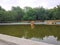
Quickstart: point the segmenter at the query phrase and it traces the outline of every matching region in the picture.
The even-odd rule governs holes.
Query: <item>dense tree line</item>
[[[33,8],[29,7],[26,7],[23,9],[18,6],[16,7],[12,7],[12,9],[8,11],[7,11],[0,6],[0,23],[5,22],[18,22],[24,20],[30,20],[28,21],[33,20],[59,20],[60,18],[60,5],[57,5],[57,7],[55,7],[52,9],[46,9],[42,7]]]

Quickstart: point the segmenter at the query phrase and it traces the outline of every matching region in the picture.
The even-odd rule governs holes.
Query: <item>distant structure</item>
[[[52,24],[57,24],[55,23],[60,22],[60,20],[45,20],[45,22],[48,22],[46,23],[51,25]]]

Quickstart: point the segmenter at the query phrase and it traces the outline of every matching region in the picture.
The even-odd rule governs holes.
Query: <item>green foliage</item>
[[[13,8],[9,11],[7,11],[0,6],[0,23],[4,22],[2,23],[7,22],[16,22],[24,20],[59,20],[60,18],[60,5],[57,5],[57,7],[55,7],[52,9],[46,9],[42,7],[35,8],[27,7],[26,7],[23,9],[18,6],[16,7],[11,7]]]
[[[24,20],[36,20],[36,15],[34,9],[33,9],[29,7],[25,7],[25,15],[23,17]]]
[[[35,12],[36,16],[36,19],[39,20],[47,20],[48,18],[48,14],[49,16],[48,12],[49,13],[47,9],[45,9],[42,7],[40,8],[35,8],[36,14]]]
[[[21,21],[23,17],[24,13],[24,11],[19,7],[12,7],[12,11],[15,11],[17,13],[16,18],[17,21]]]

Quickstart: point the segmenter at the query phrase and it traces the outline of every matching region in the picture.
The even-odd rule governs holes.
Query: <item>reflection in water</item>
[[[21,38],[22,37],[28,39],[30,39],[38,41],[42,41],[48,43],[57,44],[55,45],[60,45],[60,25],[35,25],[35,28],[33,29],[31,29],[30,25],[15,25],[17,26],[13,25],[7,25],[9,26],[5,25],[6,26],[2,25],[4,26],[0,26],[0,33],[6,34],[19,37]],[[52,37],[52,35],[53,35],[53,36]]]
[[[46,26],[48,27],[43,26],[45,27],[40,26],[36,26],[36,28],[34,29],[25,30],[24,33],[24,38],[29,39],[36,41],[44,42],[57,45],[60,45],[60,29],[59,31],[60,26],[56,26],[52,27],[53,26],[50,27]],[[39,30],[39,28],[40,28],[40,29]],[[52,37],[52,35],[53,35],[53,36]]]
[[[55,33],[54,31],[52,32],[51,30],[50,31],[51,31],[51,34],[49,33],[49,31],[47,32],[46,30],[44,31],[46,33],[42,33],[43,32],[43,30],[42,31],[36,31],[35,30],[33,31],[33,30],[32,31],[30,30],[30,31],[26,31],[24,35],[24,38],[30,39],[35,41],[39,41],[40,42],[50,43],[50,44],[60,45],[60,41],[59,40],[60,40],[59,36],[60,37],[59,34],[57,34],[56,32],[58,32],[57,30]],[[50,36],[50,35],[53,35],[53,36]],[[35,31],[35,32],[34,31]],[[46,31],[46,32],[45,31]],[[53,32],[54,32],[54,33]],[[56,33],[56,34],[55,34]]]
[[[60,45],[60,41],[57,41],[57,37],[51,36],[47,36],[49,37],[45,36],[43,39],[35,38],[31,38],[31,40],[37,41],[41,42],[39,41],[43,42],[52,44],[59,45]]]

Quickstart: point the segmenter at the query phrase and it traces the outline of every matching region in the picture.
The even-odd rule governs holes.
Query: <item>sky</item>
[[[11,6],[16,6],[14,7],[19,6],[22,8],[26,7],[27,6],[34,8],[35,7],[41,7],[42,5],[42,7],[50,9],[51,8],[55,7],[60,4],[60,0],[0,0],[0,7],[1,5],[4,9],[9,10],[13,7]]]

